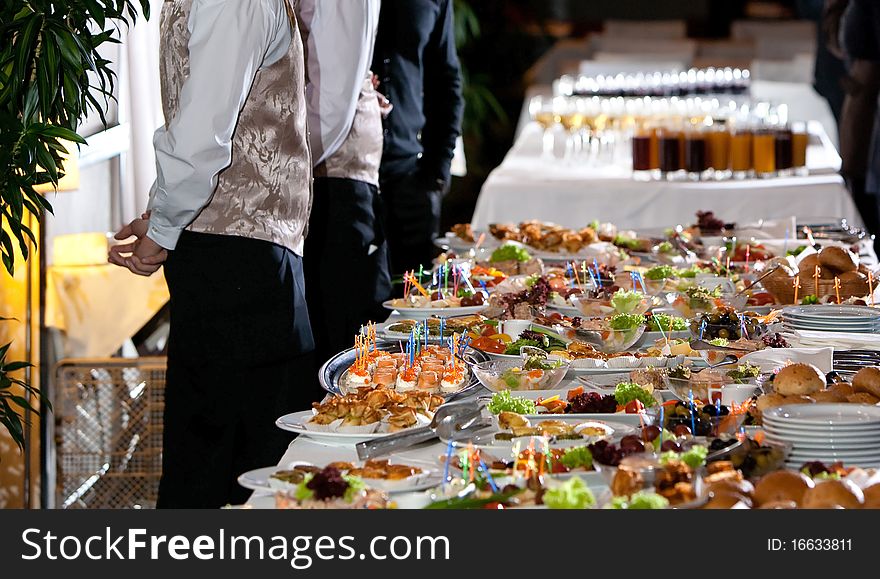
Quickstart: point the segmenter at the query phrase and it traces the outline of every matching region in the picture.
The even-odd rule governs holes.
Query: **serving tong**
[[[430,424],[358,443],[356,449],[359,459],[364,460],[403,450],[439,437],[445,440],[459,440],[470,437],[473,433],[491,425],[491,420],[482,418],[483,403],[474,398],[463,401],[444,404],[435,412]]]

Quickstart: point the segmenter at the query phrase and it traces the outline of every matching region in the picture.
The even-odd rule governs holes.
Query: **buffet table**
[[[842,178],[836,173],[839,158],[818,123],[811,123],[812,142],[808,150],[807,162],[811,172],[810,176],[720,181],[634,181],[627,167],[614,166],[598,168],[577,166],[562,160],[542,158],[541,153],[542,130],[535,124],[527,125],[502,164],[490,174],[479,196],[472,221],[474,230],[486,230],[491,223],[519,223],[523,217],[557,223],[567,227],[578,228],[594,220],[609,221],[623,228],[646,229],[661,223],[691,223],[697,210],[712,210],[728,222],[747,223],[790,216],[794,206],[802,207],[801,216],[804,221],[840,215],[856,225],[861,224],[861,219]]]

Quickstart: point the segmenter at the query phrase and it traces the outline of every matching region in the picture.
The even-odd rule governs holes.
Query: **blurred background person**
[[[825,16],[830,48],[838,51],[846,58],[848,73],[845,83],[846,92],[840,120],[840,151],[842,159],[842,174],[869,231],[876,235],[880,232],[880,208],[878,208],[877,173],[880,169],[877,160],[877,141],[878,126],[876,118],[880,91],[880,4],[874,0],[827,0]]]
[[[453,0],[383,0],[372,68],[380,79],[379,89],[395,107],[384,121],[384,147],[380,172],[380,190],[387,212],[387,233],[392,270],[396,274],[430,263],[435,254],[433,239],[439,235],[441,201],[450,184],[450,167],[457,138],[460,134],[463,108],[461,69],[456,50],[453,22]]]
[[[380,198],[378,193],[379,169],[382,153],[382,124],[379,97],[374,89],[370,67],[379,17],[380,0],[301,0],[297,9],[304,32],[307,57],[307,94],[311,147],[315,169],[314,198],[305,248],[304,266],[310,316],[316,343],[316,360],[322,362],[351,345],[355,334],[370,320],[382,320],[387,316],[381,304],[390,297],[391,285]]]

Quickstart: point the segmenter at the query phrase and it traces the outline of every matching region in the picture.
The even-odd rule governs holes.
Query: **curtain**
[[[146,208],[150,189],[156,176],[155,159],[152,141],[153,133],[164,121],[161,105],[159,70],[159,17],[163,0],[151,0],[151,18],[147,20],[141,18],[123,39],[119,69],[120,83],[119,106],[119,123],[130,125],[130,140],[128,153],[123,156],[121,183],[118,200],[114,207],[113,224],[114,228],[135,218]]]

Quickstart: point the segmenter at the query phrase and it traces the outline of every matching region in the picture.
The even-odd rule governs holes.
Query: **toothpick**
[[[799,302],[798,301],[798,297],[799,289],[801,288],[800,277],[796,276],[793,282],[794,292],[794,303],[796,306]]]

